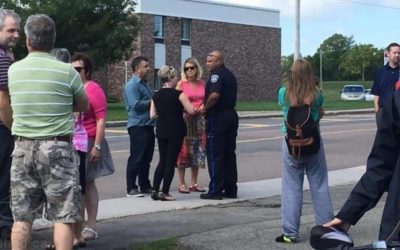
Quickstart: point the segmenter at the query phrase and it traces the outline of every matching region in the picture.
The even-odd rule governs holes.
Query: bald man
[[[238,125],[238,116],[235,109],[237,96],[237,80],[233,73],[225,67],[222,53],[219,51],[213,51],[207,55],[206,67],[211,74],[206,86],[206,100],[202,112],[206,115],[207,123],[206,127],[207,137],[207,157],[210,179],[209,189],[207,193],[199,195],[201,199],[208,199],[221,200],[223,197],[228,198],[237,198],[237,180],[236,145],[236,141]]]

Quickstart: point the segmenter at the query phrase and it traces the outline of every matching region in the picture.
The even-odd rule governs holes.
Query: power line
[[[386,5],[382,5],[373,3],[369,3],[361,1],[353,0],[336,0],[339,1],[346,2],[356,4],[367,6],[379,7],[380,8],[396,9],[400,9],[400,7],[390,6]]]

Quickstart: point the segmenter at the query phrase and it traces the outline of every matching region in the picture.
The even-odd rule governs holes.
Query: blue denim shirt
[[[135,75],[133,75],[131,79],[126,83],[124,91],[125,105],[128,115],[127,127],[138,126],[155,126],[155,120],[150,119],[150,104],[152,99],[153,91],[149,87],[146,81],[140,78]]]

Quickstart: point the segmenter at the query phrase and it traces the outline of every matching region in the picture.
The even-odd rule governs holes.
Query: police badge
[[[216,83],[218,81],[219,77],[219,75],[212,75],[211,78],[211,83]]]

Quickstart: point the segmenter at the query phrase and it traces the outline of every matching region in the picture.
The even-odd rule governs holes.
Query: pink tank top
[[[204,102],[205,96],[205,82],[202,80],[198,80],[196,85],[192,85],[186,80],[185,79],[182,83],[182,90],[184,94],[188,97],[190,101],[194,106],[196,108],[200,107]]]

